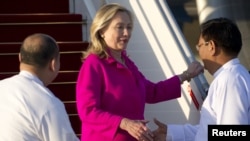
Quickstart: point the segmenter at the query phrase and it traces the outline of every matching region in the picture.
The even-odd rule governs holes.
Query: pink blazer
[[[89,55],[82,65],[81,69],[80,69],[76,86],[76,92],[77,108],[82,124],[82,128],[81,141],[137,141],[125,131],[121,130],[119,127],[121,120],[124,117],[132,119],[144,119],[144,111],[145,103],[156,103],[177,98],[181,96],[181,85],[178,76],[174,76],[166,80],[154,83],[146,79],[133,62],[128,58],[125,53],[122,54],[126,61],[127,68],[118,62],[113,57],[109,57],[106,59],[101,59],[96,55],[93,54]]]

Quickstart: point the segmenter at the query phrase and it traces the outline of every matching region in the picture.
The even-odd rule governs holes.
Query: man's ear
[[[18,57],[20,63],[21,61],[21,54],[19,52]]]
[[[56,61],[54,57],[50,62],[49,66],[52,71],[56,71]]]
[[[213,54],[217,53],[216,52],[216,47],[217,49],[215,42],[213,40],[209,40],[211,41],[208,43],[210,43],[209,48],[209,52],[211,52]]]

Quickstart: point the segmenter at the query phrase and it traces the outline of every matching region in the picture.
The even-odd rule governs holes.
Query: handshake
[[[155,117],[154,122],[158,127],[154,130],[152,131],[145,125],[150,121],[146,120],[131,120],[127,118],[123,118],[120,125],[120,128],[127,131],[129,134],[139,141],[166,141],[167,133],[167,125],[159,121],[158,121]]]
[[[167,133],[167,125],[166,125],[163,123],[159,121],[155,118],[154,117],[154,122],[158,127],[156,130],[152,131],[153,135],[153,141],[166,141]]]

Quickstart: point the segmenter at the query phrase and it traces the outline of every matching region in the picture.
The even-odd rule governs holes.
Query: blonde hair
[[[106,44],[103,38],[101,37],[100,32],[102,30],[108,27],[112,20],[115,15],[119,12],[125,12],[128,14],[133,26],[133,16],[131,12],[129,10],[122,6],[116,3],[110,3],[112,4],[107,4],[101,7],[97,12],[93,20],[90,30],[90,41],[89,46],[86,52],[83,52],[83,59],[84,59],[91,53],[98,55],[100,58],[104,58],[108,57],[108,54],[106,48]]]

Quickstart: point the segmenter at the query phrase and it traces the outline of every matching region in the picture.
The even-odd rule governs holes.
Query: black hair
[[[213,40],[215,42],[216,46],[221,47],[224,51],[226,53],[229,55],[232,55],[237,56],[239,53],[242,47],[242,39],[240,31],[235,23],[231,20],[227,18],[220,17],[220,18],[211,19],[201,24],[201,34],[205,41]]]
[[[27,64],[42,68],[46,66],[49,62],[59,54],[59,50],[58,46],[56,42],[51,36],[44,34],[33,34],[26,38],[20,49],[21,58],[21,62]],[[28,40],[30,41],[27,41]]]

